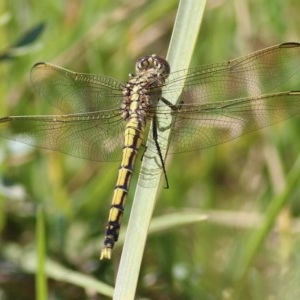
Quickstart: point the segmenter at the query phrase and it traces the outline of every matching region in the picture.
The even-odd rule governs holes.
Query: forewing
[[[44,98],[55,108],[59,110],[59,113],[71,114],[78,113],[91,112],[103,110],[117,109],[120,107],[122,100],[122,84],[114,79],[104,76],[100,76],[91,74],[77,73],[50,64],[42,63],[38,63],[31,69],[31,81],[34,88],[38,93],[38,94]]]
[[[191,104],[197,104],[243,98],[250,96],[256,96],[277,91],[299,90],[300,74],[300,43],[286,43],[271,47],[255,52],[243,57],[221,63],[209,65],[171,73],[164,89],[164,96],[170,101],[179,89],[183,88],[181,96],[178,103]]]

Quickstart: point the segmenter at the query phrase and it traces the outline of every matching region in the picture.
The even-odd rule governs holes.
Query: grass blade
[[[150,221],[154,207],[161,177],[161,172],[151,177],[151,188],[146,188],[147,184],[144,178],[140,176],[136,190],[127,231],[121,259],[117,276],[115,290],[113,299],[126,300],[134,299],[138,277]],[[185,0],[180,3],[168,53],[167,59],[169,62],[172,70],[188,68],[198,34],[206,1],[201,1]],[[157,166],[155,162],[157,158],[149,158],[145,155],[142,163],[141,172],[157,168]],[[170,132],[163,131],[167,141]],[[148,143],[147,148],[154,146]],[[167,145],[161,145],[165,150]],[[169,99],[175,102],[178,99]],[[162,153],[164,157],[167,153]]]

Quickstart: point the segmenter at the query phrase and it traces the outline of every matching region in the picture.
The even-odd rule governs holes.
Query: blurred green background
[[[300,186],[293,189],[284,208],[278,214],[275,227],[262,243],[243,279],[238,279],[239,267],[249,245],[250,237],[259,225],[266,209],[274,198],[288,183],[288,175],[298,156],[300,145],[300,119],[294,119],[243,137],[233,142],[199,152],[171,156],[167,163],[170,189],[161,189],[153,217],[190,213],[207,214],[211,217],[207,221],[161,231],[149,236],[138,285],[137,299],[232,299],[239,291],[239,299],[298,299],[300,295],[300,240],[299,236]],[[35,299],[35,272],[25,265],[28,253],[35,256],[37,206],[45,212],[47,257],[67,268],[93,277],[113,286],[121,250],[121,243],[117,244],[112,261],[102,263],[98,259],[119,163],[96,163],[49,151],[45,151],[0,139],[0,227],[1,233],[0,256],[0,299]],[[50,62],[78,72],[103,74],[125,82],[134,69],[134,63],[138,57],[154,52],[165,57],[179,1],[94,1],[66,0],[40,1],[0,1],[0,116],[34,114],[37,107],[47,107],[46,101],[34,95],[29,80],[30,66],[39,61]],[[231,59],[271,45],[289,41],[300,41],[299,1],[287,0],[216,1],[210,0],[207,5],[199,38],[192,62],[194,66]],[[49,299],[109,299],[90,290],[56,279],[48,279]],[[127,223],[138,170],[136,170],[122,224]],[[30,30],[34,37],[30,43]]]

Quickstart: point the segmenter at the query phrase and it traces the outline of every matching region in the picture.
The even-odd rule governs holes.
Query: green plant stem
[[[151,177],[151,186],[147,185],[147,180],[142,176],[140,176],[137,186],[126,234],[122,255],[116,280],[116,284],[113,299],[120,300],[130,300],[135,298],[136,288],[148,230],[158,191],[161,178],[161,172],[158,172]],[[180,2],[167,57],[172,71],[188,68],[193,51],[197,38],[205,6],[206,1],[202,0],[195,1],[193,0],[184,0]],[[144,156],[141,168],[141,175],[144,171],[157,169],[156,161],[160,161],[158,157],[147,157],[147,153]],[[164,136],[164,140],[168,141],[169,129],[159,134]],[[154,146],[149,139],[147,145],[147,151]],[[166,145],[160,145],[162,149],[168,149]],[[176,102],[178,99],[169,99],[167,100]],[[166,157],[166,150],[161,154]]]
[[[267,236],[273,227],[275,221],[281,210],[284,206],[289,201],[291,193],[295,190],[296,183],[298,184],[300,177],[300,155],[296,161],[292,169],[287,177],[285,189],[272,200],[266,212],[265,216],[264,221],[260,229],[253,234],[248,241],[245,248],[244,255],[240,263],[237,268],[237,284],[239,287],[237,290],[237,294],[242,291],[243,282],[248,271],[255,257]]]

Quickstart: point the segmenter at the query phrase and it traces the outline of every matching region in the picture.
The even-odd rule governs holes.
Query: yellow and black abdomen
[[[139,121],[137,117],[133,117],[128,123],[126,127],[122,161],[118,172],[118,176],[114,191],[110,209],[108,221],[106,227],[105,237],[104,242],[104,246],[101,253],[100,259],[106,258],[110,259],[111,255],[111,250],[118,239],[121,220],[127,196],[132,175],[135,161],[140,147],[142,143],[144,136],[145,127],[143,123]]]

